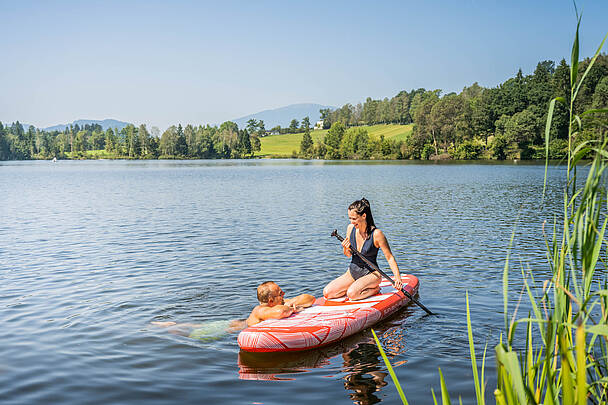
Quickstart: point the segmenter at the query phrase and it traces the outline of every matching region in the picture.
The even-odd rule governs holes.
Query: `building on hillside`
[[[313,128],[315,130],[319,129],[323,129],[324,121],[325,120],[321,120],[317,121]]]

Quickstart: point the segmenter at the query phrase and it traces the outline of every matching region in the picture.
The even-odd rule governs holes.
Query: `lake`
[[[502,270],[513,233],[510,311],[515,307],[522,286],[521,268],[549,277],[542,226],[549,235],[554,214],[560,211],[565,167],[549,166],[547,195],[542,205],[544,165],[523,163],[485,164],[398,162],[341,162],[286,160],[219,161],[57,161],[0,162],[0,402],[4,404],[43,403],[80,404],[119,403],[171,403],[308,404],[318,401],[334,404],[398,403],[398,394],[368,330],[333,345],[308,352],[266,356],[239,353],[235,333],[222,333],[198,341],[150,325],[151,321],[206,323],[245,317],[257,303],[255,290],[260,281],[275,280],[289,296],[301,293],[320,295],[325,284],[345,271],[349,260],[341,254],[341,245],[329,235],[335,227],[344,236],[349,203],[364,196],[369,199],[377,226],[384,231],[402,272],[415,274],[420,280],[420,302],[440,316],[426,316],[423,310],[411,305],[375,327],[410,403],[431,403],[431,389],[440,392],[438,368],[442,370],[453,399],[473,404],[475,397],[467,337],[465,295],[468,290],[478,358],[488,343],[488,399],[495,386],[493,351],[503,329]],[[388,271],[387,262],[380,253],[377,263]]]

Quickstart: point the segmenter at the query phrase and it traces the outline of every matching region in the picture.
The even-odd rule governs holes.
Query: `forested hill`
[[[347,126],[368,125],[383,123],[415,124],[412,136],[401,145],[401,158],[442,158],[475,159],[480,157],[500,159],[511,158],[544,158],[544,132],[550,99],[562,96],[570,106],[570,77],[569,66],[564,59],[557,65],[552,61],[540,61],[531,75],[524,75],[520,69],[516,76],[493,88],[483,88],[476,83],[458,93],[442,94],[441,90],[420,89],[400,92],[392,99],[375,100],[368,98],[364,103],[355,105],[347,104],[335,110],[321,111],[327,128],[339,122]],[[575,114],[591,109],[608,108],[608,55],[604,54],[598,57],[581,86],[573,108]],[[568,110],[564,104],[557,102],[552,122],[550,152],[551,157],[560,158],[567,152]],[[582,121],[583,129],[579,132],[575,141],[580,142],[591,138],[594,134],[607,135],[608,113],[585,115]],[[333,147],[324,152],[336,158],[341,156],[339,143],[334,140]],[[579,81],[590,64],[590,58],[578,63]]]
[[[272,134],[302,133],[300,149],[292,155],[308,158],[343,159],[475,159],[544,158],[543,136],[550,99],[563,96],[566,104],[556,103],[551,131],[550,158],[560,158],[567,152],[568,108],[570,104],[569,66],[563,59],[559,64],[549,61],[539,62],[533,73],[526,75],[521,71],[496,87],[484,88],[475,83],[458,93],[443,94],[440,89],[403,90],[390,99],[374,100],[370,98],[356,105],[347,104],[337,109],[325,108],[319,109],[326,130],[322,136],[310,136],[311,116],[294,116],[288,128],[279,128],[268,131],[263,120],[247,119],[245,128],[229,120],[218,126],[201,125],[171,126],[162,133],[154,127],[150,133],[144,123],[138,127],[130,124],[116,131],[112,128],[105,129],[99,124],[74,125],[56,132],[24,127],[18,122],[5,126],[0,122],[0,160],[14,159],[83,158],[94,156],[110,158],[252,158],[261,147],[260,138]],[[599,55],[583,82],[573,107],[574,113],[579,114],[591,108],[608,109],[608,55]],[[581,119],[582,129],[577,131],[574,143],[604,137],[608,131],[608,112],[584,115]],[[413,129],[403,140],[374,135],[366,126],[378,124],[413,124]],[[578,64],[580,80],[590,63],[587,58]]]

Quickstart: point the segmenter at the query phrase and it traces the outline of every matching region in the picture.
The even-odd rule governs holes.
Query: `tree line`
[[[298,157],[332,159],[412,159],[543,158],[545,153],[543,142],[548,103],[555,97],[563,97],[570,106],[570,76],[568,64],[563,60],[557,65],[551,61],[539,62],[531,75],[523,75],[521,68],[515,76],[493,88],[485,88],[475,83],[458,93],[442,94],[441,90],[418,89],[400,92],[390,99],[374,100],[370,98],[356,105],[347,104],[334,110],[322,109],[320,113],[327,132],[321,142],[314,142],[310,134],[310,118],[292,119],[289,128],[274,127],[268,132],[263,121],[251,119],[242,130],[235,122],[227,121],[218,126],[171,126],[162,133],[154,126],[150,131],[143,124],[138,127],[130,124],[121,130],[109,128],[104,131],[99,124],[71,125],[60,131],[45,131],[31,127],[25,129],[18,121],[6,126],[0,122],[0,160],[66,158],[87,158],[87,151],[104,150],[108,157],[141,159],[172,158],[248,158],[261,148],[260,138],[270,133],[303,133]],[[575,111],[608,108],[608,54],[599,55],[572,104]],[[568,109],[557,103],[551,129],[550,158],[560,158],[567,152]],[[398,141],[370,136],[363,126],[378,124],[413,124],[413,130],[406,140]],[[577,134],[575,142],[586,141],[594,132],[604,136],[608,131],[606,111],[584,116],[581,123],[584,129]],[[579,62],[580,75],[584,73],[591,60],[587,59]]]
[[[260,151],[261,145],[257,134],[252,134],[246,129],[240,130],[234,122],[228,121],[218,126],[171,126],[162,133],[154,126],[150,132],[144,124],[137,127],[131,124],[120,130],[109,128],[104,131],[98,124],[86,125],[80,128],[77,124],[68,126],[64,131],[42,131],[31,126],[26,130],[18,121],[6,127],[0,122],[0,160],[48,159],[53,158],[87,158],[87,151],[105,150],[106,156],[118,158],[148,159],[167,158],[194,158],[205,159],[228,158],[245,158],[253,156],[254,151]]]
[[[334,110],[326,109],[320,110],[325,128],[331,128],[323,142],[304,149],[313,156],[331,158],[366,157],[376,148],[379,141],[368,138],[359,126],[381,124],[414,124],[411,136],[403,142],[384,145],[385,157],[410,159],[435,159],[450,158],[463,159],[492,158],[496,159],[517,158],[545,158],[544,132],[549,102],[556,97],[563,97],[570,106],[570,66],[563,60],[557,65],[552,61],[540,61],[532,74],[524,76],[520,69],[514,77],[493,88],[483,88],[476,83],[460,92],[442,95],[442,91],[421,89],[400,92],[392,99],[376,100],[369,98],[362,104],[353,105],[347,104]],[[604,54],[599,56],[583,83],[573,104],[574,111],[598,110],[608,108],[608,55]],[[552,122],[549,152],[551,158],[561,158],[567,153],[568,109],[557,102]],[[577,134],[575,141],[581,142],[598,133],[604,137],[608,129],[608,113],[598,111],[582,118],[581,124],[584,129]],[[578,64],[579,75],[583,75],[591,60],[587,59]]]

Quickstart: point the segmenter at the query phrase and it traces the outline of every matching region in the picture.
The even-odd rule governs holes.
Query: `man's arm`
[[[289,306],[293,306],[294,305],[298,307],[302,307],[304,308],[312,306],[315,301],[315,297],[313,295],[307,294],[302,294],[300,295],[289,299],[285,299],[285,305]]]
[[[269,319],[280,319],[285,318],[289,316],[294,312],[293,308],[286,305],[276,305],[272,307],[259,307],[255,309],[250,318],[254,317],[257,321],[256,323]],[[252,324],[248,322],[250,325]]]

